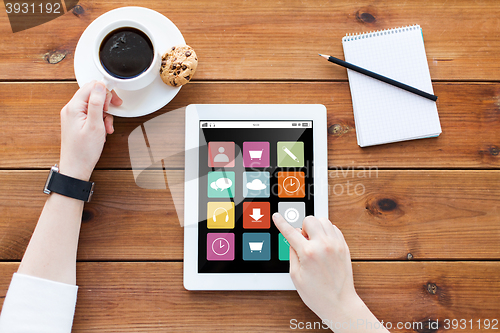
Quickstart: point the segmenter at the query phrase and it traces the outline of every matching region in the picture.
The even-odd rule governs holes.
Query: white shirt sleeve
[[[0,333],[34,332],[39,333],[67,333],[71,332],[76,303],[78,286],[71,285],[31,276],[15,273],[13,277],[5,299],[0,317]]]

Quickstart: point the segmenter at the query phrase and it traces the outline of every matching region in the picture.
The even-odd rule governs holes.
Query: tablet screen
[[[297,121],[241,121],[201,120],[199,126],[199,217],[198,238],[198,273],[287,273],[289,269],[289,245],[274,225],[271,217],[274,212],[280,212],[293,227],[301,227],[303,218],[314,213],[313,187],[313,122],[309,120]]]

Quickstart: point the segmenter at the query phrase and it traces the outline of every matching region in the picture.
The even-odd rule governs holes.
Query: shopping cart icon
[[[263,245],[264,241],[260,242],[249,242],[250,249],[252,253],[256,251],[261,252],[262,250]]]
[[[263,150],[249,150],[249,152],[251,160],[252,160],[256,159],[261,160],[263,152]]]

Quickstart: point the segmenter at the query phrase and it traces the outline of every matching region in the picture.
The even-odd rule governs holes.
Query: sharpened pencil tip
[[[318,55],[324,58],[327,59],[330,57],[327,55],[320,54]]]

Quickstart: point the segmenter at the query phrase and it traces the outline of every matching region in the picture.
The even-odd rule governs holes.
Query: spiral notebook
[[[394,142],[439,136],[441,129],[436,102],[348,69],[348,76],[352,99],[358,145],[363,147]],[[345,59],[348,62],[432,94],[433,90],[423,40],[423,34],[419,25],[347,36],[342,39]]]

